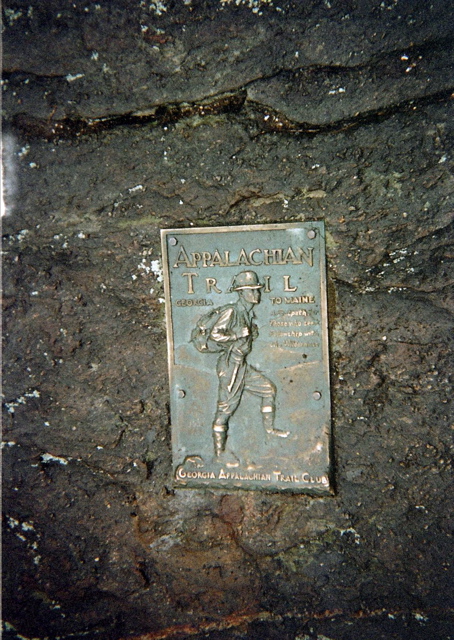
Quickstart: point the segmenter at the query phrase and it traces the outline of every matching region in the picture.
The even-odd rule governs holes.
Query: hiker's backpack
[[[225,305],[220,307],[216,308],[205,314],[197,321],[196,325],[192,331],[190,340],[198,351],[202,352],[214,353],[219,352],[225,349],[225,345],[220,344],[211,339],[210,340],[211,331],[222,312],[232,305]]]

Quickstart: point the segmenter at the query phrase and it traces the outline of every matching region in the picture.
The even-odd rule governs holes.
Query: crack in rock
[[[28,138],[39,138],[50,140],[69,139],[113,129],[117,127],[150,125],[163,126],[194,118],[200,119],[215,116],[244,113],[248,124],[254,129],[252,136],[268,133],[284,133],[310,135],[339,132],[384,120],[398,113],[413,111],[423,106],[449,100],[454,92],[454,87],[415,99],[411,98],[380,109],[364,111],[353,116],[322,124],[316,124],[309,122],[298,122],[290,119],[280,112],[248,98],[244,88],[235,93],[221,95],[196,103],[188,103],[161,105],[148,111],[126,113],[122,115],[93,118],[65,118],[61,120],[50,121],[23,114],[16,115],[12,121],[12,127]]]

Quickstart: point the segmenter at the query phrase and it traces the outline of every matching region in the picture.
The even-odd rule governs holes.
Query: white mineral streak
[[[68,459],[61,457],[55,456],[51,454],[47,453],[45,453],[41,455],[41,459],[43,463],[56,462],[62,465],[67,465],[68,463]]]
[[[70,74],[66,75],[66,77],[65,79],[70,83],[74,81],[83,77],[84,77],[85,74],[80,73],[74,75]]]

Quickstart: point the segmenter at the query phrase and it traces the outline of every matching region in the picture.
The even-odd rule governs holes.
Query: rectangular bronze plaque
[[[324,225],[320,221],[291,224],[162,230],[162,240],[168,343],[174,478],[177,486],[273,490],[289,490],[323,495],[330,493],[330,408]]]

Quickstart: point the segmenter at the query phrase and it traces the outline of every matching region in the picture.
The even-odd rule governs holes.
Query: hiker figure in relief
[[[255,321],[254,306],[260,303],[262,285],[255,271],[244,271],[236,275],[229,290],[238,294],[238,301],[215,309],[201,318],[192,333],[191,340],[200,352],[220,352],[216,368],[218,379],[218,395],[216,411],[212,427],[215,456],[221,461],[225,453],[230,419],[239,406],[245,392],[261,398],[261,417],[265,434],[286,438],[290,432],[274,428],[276,387],[272,381],[247,362],[247,357],[252,349],[254,339],[258,336],[258,329]]]

